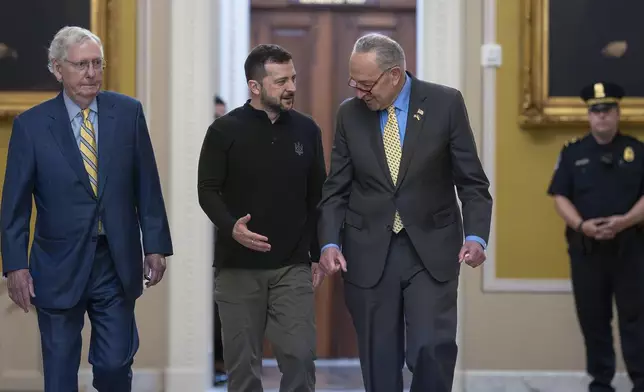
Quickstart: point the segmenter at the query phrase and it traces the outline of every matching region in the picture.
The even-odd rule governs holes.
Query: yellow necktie
[[[90,184],[96,197],[98,194],[98,166],[97,147],[96,136],[93,125],[89,118],[90,110],[89,108],[82,110],[83,120],[81,124],[81,136],[80,149],[84,165],[89,176]],[[99,218],[98,229],[99,234],[103,234],[103,228],[102,223]]]
[[[90,184],[96,196],[98,193],[98,168],[97,147],[96,138],[93,125],[89,118],[90,109],[88,108],[82,111],[83,120],[81,124],[81,130],[80,134],[81,136],[80,149],[86,171],[88,172]]]
[[[398,123],[395,113],[395,107],[392,105],[387,108],[388,114],[388,119],[384,129],[383,139],[385,152],[390,172],[394,185],[397,184],[399,170],[402,154],[402,150]],[[393,230],[395,233],[399,233],[403,227],[402,220],[397,210],[394,217]]]

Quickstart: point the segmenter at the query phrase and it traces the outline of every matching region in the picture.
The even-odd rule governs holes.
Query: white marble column
[[[417,0],[417,74],[420,79],[453,87],[463,91],[465,87],[464,83],[465,67],[464,57],[465,51],[465,0]],[[462,290],[463,278],[459,286],[457,343],[459,347],[459,352],[462,352],[462,321],[463,309]],[[457,362],[453,391],[458,392],[463,391],[463,370],[459,354]]]
[[[462,90],[464,78],[464,58],[465,44],[464,40],[465,22],[464,0],[417,0],[417,45],[418,49],[417,62],[418,75],[421,79],[450,86]]]
[[[244,70],[244,63],[250,50],[250,34],[251,30],[250,21],[250,0],[218,0],[219,6],[219,11],[216,16],[219,24],[219,32],[217,36],[219,44],[218,51],[218,93],[226,103],[229,110],[244,104],[249,97]]]
[[[165,377],[165,392],[203,391],[209,389],[211,378],[211,370],[209,354],[212,340],[212,270],[211,266],[213,237],[211,225],[199,206],[197,194],[197,170],[199,154],[205,133],[213,118],[214,110],[212,102],[217,69],[214,56],[216,45],[217,22],[213,20],[218,2],[210,0],[168,0],[170,4],[169,52],[170,70],[169,74],[170,96],[169,115],[170,125],[169,150],[170,166],[169,216],[173,239],[175,256],[170,260],[167,278],[169,282],[168,319],[168,366]]]

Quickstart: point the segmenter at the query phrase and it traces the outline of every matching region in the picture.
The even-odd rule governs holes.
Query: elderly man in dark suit
[[[480,162],[461,93],[455,89],[418,80],[405,70],[405,54],[397,42],[383,35],[369,34],[357,40],[351,57],[349,85],[356,90],[356,97],[343,102],[338,112],[330,173],[323,189],[319,235],[323,251],[320,264],[328,274],[343,269],[345,282],[345,297],[357,334],[364,383],[367,392],[393,392],[402,390],[402,369],[405,356],[408,367],[414,374],[412,391],[446,392],[451,390],[457,353],[456,343],[458,274],[461,261],[475,268],[484,262],[486,242],[489,235],[492,205],[488,181]],[[458,205],[455,185],[463,207],[463,219]]]
[[[81,334],[87,313],[92,329],[88,361],[93,365],[94,388],[101,392],[114,391],[131,392],[133,360],[140,344],[135,317],[135,303],[142,293],[145,276],[150,287],[160,282],[166,269],[166,257],[173,253],[170,231],[153,150],[141,103],[134,99],[114,92],[100,91],[105,62],[100,38],[84,28],[66,26],[56,34],[49,49],[49,69],[61,84],[61,91],[57,96],[30,109],[15,118],[9,146],[0,217],[0,232],[3,272],[7,277],[10,298],[27,313],[32,303],[36,308],[41,336],[45,392],[78,391],[78,373],[82,347]],[[28,253],[33,199],[37,210],[33,243]]]

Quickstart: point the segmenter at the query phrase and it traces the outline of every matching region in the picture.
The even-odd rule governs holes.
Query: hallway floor
[[[316,363],[316,392],[364,392],[364,389],[358,360],[318,360]],[[264,392],[278,392],[280,379],[281,375],[274,360],[264,360],[263,379]],[[404,368],[405,387],[408,388],[411,381],[411,374]],[[209,392],[227,392],[226,386],[212,388]]]

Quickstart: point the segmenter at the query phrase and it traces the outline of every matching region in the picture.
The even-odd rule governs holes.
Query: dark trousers
[[[633,391],[644,392],[644,247],[641,243],[644,239],[633,239],[621,243],[614,241],[600,243],[595,241],[583,252],[571,247],[569,252],[571,259],[571,274],[577,313],[586,348],[587,371],[592,379],[588,390],[593,392],[615,391],[611,384],[615,374],[616,364],[611,323],[613,315],[613,295],[617,309],[622,350],[627,370],[634,385]]]
[[[300,264],[272,270],[221,269],[216,271],[215,288],[215,295],[222,324],[223,352],[228,374],[228,392],[262,392],[261,375],[261,363],[263,355],[263,339],[265,334],[271,343],[282,375],[279,392],[313,392],[315,388],[315,367],[314,363],[316,352],[315,307],[310,264]]]
[[[86,294],[77,305],[70,309],[37,309],[39,327],[41,335],[45,392],[78,392],[78,371],[81,357],[82,343],[81,332],[83,328],[86,311],[91,324],[91,333],[89,355],[89,363],[93,366],[94,388],[100,392],[131,392],[132,373],[131,368],[134,356],[139,346],[139,341],[134,312],[135,303],[125,296],[105,239],[101,237],[98,242],[94,263],[88,284]]]
[[[214,327],[213,332],[214,334],[213,338],[214,346],[214,360],[218,362],[223,362],[223,344],[222,335],[221,322],[219,314],[219,310],[217,304],[213,300],[214,304]]]
[[[456,337],[457,315],[457,294],[458,280],[438,283],[425,269],[408,236],[404,230],[398,234],[394,234],[389,248],[383,277],[375,287],[366,290],[345,282],[345,300],[356,330],[363,378],[366,392],[399,392],[403,390],[402,369],[405,361],[413,375],[411,392],[451,392],[457,355]],[[407,348],[405,353],[405,335]]]
[[[221,320],[219,314],[219,308],[216,302],[214,296],[213,299],[214,308],[213,315],[213,323],[214,327],[213,331],[214,355],[214,361],[219,362],[223,362],[223,345],[221,324]],[[216,238],[217,230],[216,225],[213,229],[215,237],[215,247],[216,245]]]

